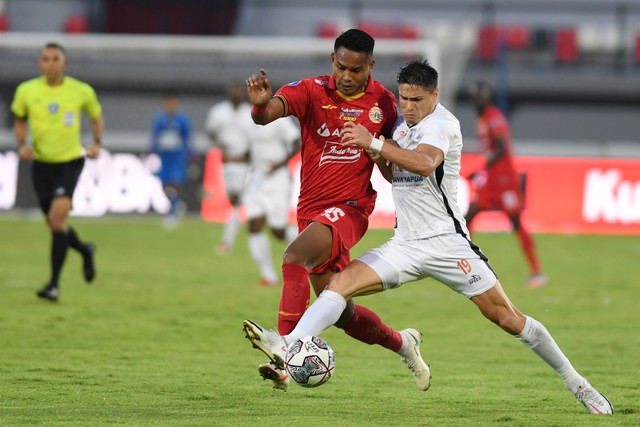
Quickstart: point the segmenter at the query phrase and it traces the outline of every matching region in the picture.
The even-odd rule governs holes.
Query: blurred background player
[[[267,235],[263,231],[263,227],[266,223],[275,237],[290,243],[297,235],[297,227],[289,225],[288,219],[292,188],[292,177],[288,165],[289,161],[300,149],[300,131],[291,118],[287,117],[264,126],[254,125],[251,132],[251,142],[250,151],[251,167],[250,178],[243,199],[247,214],[249,230],[249,247],[251,255],[258,266],[261,273],[260,285],[274,286],[280,282],[273,264],[271,248]]]
[[[525,282],[532,287],[538,287],[547,283],[547,277],[542,273],[533,238],[523,225],[521,219],[521,214],[524,208],[524,196],[519,175],[514,166],[512,151],[511,134],[507,120],[503,113],[493,104],[493,89],[485,82],[476,82],[470,86],[469,91],[477,113],[477,138],[483,153],[486,158],[486,163],[483,169],[475,172],[469,177],[476,185],[477,191],[474,198],[471,202],[465,219],[469,228],[476,215],[481,211],[494,210],[500,210],[507,215],[518,237],[520,244],[528,262],[530,270],[530,275]]]
[[[250,130],[254,125],[251,119],[251,107],[245,100],[245,88],[239,84],[231,84],[228,88],[228,99],[212,106],[206,119],[205,130],[214,145],[220,149],[222,154],[223,174],[226,193],[233,210],[224,227],[222,240],[218,247],[218,253],[223,255],[230,253],[235,243],[237,233],[240,225],[239,210],[246,181],[249,167],[249,160]]]
[[[351,122],[364,125],[374,136],[390,136],[397,117],[396,97],[371,75],[375,61],[373,54],[375,41],[370,35],[360,29],[349,29],[336,38],[331,56],[332,74],[303,79],[283,86],[274,94],[265,69],[247,78],[246,84],[252,106],[251,114],[255,123],[265,125],[286,116],[296,116],[300,122],[302,139],[301,156],[302,160],[300,176],[301,184],[297,209],[299,235],[287,247],[283,256],[283,287],[278,316],[278,331],[284,335],[292,331],[308,306],[310,298],[309,278],[317,296],[325,288],[330,278],[350,262],[350,249],[362,238],[368,227],[368,219],[375,206],[376,193],[370,182],[374,162],[360,147],[344,147],[340,140],[340,132],[345,124]],[[417,351],[404,351],[410,348],[410,343],[420,343],[420,334],[413,329],[397,331],[385,324],[376,313],[350,300],[336,325],[350,336],[369,345],[377,344],[400,354],[407,367],[413,372],[418,388],[426,390],[429,380],[418,371],[425,365]],[[260,365],[259,372],[265,378],[273,380],[274,389],[287,389],[289,379],[281,365],[271,363]]]
[[[20,160],[33,161],[32,176],[40,206],[52,235],[50,255],[51,273],[49,281],[37,294],[41,298],[57,301],[59,294],[59,278],[69,246],[83,256],[83,270],[85,281],[90,282],[95,278],[94,254],[95,244],[82,242],[76,232],[68,223],[73,194],[84,165],[83,147],[80,139],[82,112],[86,111],[92,122],[93,143],[84,153],[87,158],[95,159],[99,155],[103,130],[102,108],[92,87],[86,83],[65,75],[66,57],[64,47],[55,43],[50,43],[41,48],[38,65],[42,75],[22,83],[18,86],[10,109],[15,117],[14,132],[19,148]],[[33,145],[27,144],[27,121]]]
[[[179,100],[176,94],[169,94],[164,98],[163,111],[156,114],[152,121],[151,132],[150,152],[159,155],[161,162],[159,176],[166,194],[170,202],[170,209],[163,221],[168,228],[176,227],[180,216],[185,211],[186,207],[180,196],[181,187],[187,180],[188,161],[193,154],[192,143],[192,123],[187,114],[179,110]]]

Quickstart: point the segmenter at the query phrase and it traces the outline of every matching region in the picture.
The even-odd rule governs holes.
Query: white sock
[[[330,290],[324,290],[318,297],[314,303],[308,308],[292,332],[288,335],[284,337],[286,343],[290,343],[302,337],[312,335],[318,336],[322,332],[334,324],[339,319],[347,304],[346,300],[338,293]]]
[[[578,387],[586,381],[573,367],[568,359],[562,352],[548,331],[542,324],[531,317],[527,316],[525,325],[523,331],[516,337],[549,365],[560,375],[564,382],[566,387],[573,393],[577,392]]]
[[[287,244],[292,242],[298,235],[298,228],[295,226],[288,226],[285,231],[285,240]]]
[[[240,223],[238,212],[238,207],[233,207],[232,214],[228,221],[225,223],[223,233],[223,242],[230,247],[233,247],[235,242]]]
[[[264,232],[259,232],[257,233],[250,233],[248,241],[250,252],[260,271],[262,278],[276,284],[279,280],[274,267],[272,259],[271,248],[267,237]]]

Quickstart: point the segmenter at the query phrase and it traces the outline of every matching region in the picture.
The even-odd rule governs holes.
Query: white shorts
[[[223,174],[225,189],[228,195],[234,195],[241,196],[246,184],[249,166],[248,163],[229,162],[223,164]]]
[[[243,202],[249,219],[261,217],[265,217],[269,227],[277,229],[283,229],[289,224],[288,217],[291,200],[291,176],[288,168],[281,168],[281,170],[276,171],[271,174],[267,175],[257,173],[253,174],[245,191]]]
[[[405,283],[431,277],[443,283],[453,290],[464,295],[468,298],[482,294],[494,286],[497,279],[486,258],[477,246],[459,234],[447,234],[426,239],[414,240],[401,240],[394,237],[382,246],[366,252],[358,260],[365,263],[375,271],[380,277],[385,290],[397,287]]]

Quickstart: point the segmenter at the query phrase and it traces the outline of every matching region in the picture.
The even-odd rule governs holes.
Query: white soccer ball
[[[299,339],[289,345],[287,351],[285,358],[285,367],[288,374],[293,381],[297,384],[304,387],[317,387],[327,382],[331,377],[335,368],[335,353],[326,341],[316,336],[307,336]]]

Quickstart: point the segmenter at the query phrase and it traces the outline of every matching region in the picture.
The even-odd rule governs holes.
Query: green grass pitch
[[[571,397],[556,374],[520,343],[483,319],[471,303],[433,280],[407,284],[397,290],[358,299],[395,328],[415,327],[424,333],[423,354],[431,366],[433,376],[431,390],[421,393],[397,356],[384,349],[355,342],[335,327],[322,334],[337,354],[335,377],[318,389],[306,389],[292,385],[287,393],[275,392],[258,377],[256,367],[266,359],[243,336],[241,322],[248,317],[267,327],[275,327],[280,290],[257,286],[259,276],[249,256],[243,230],[233,256],[218,257],[214,250],[222,227],[191,218],[172,231],[164,230],[158,217],[115,217],[71,220],[81,237],[97,242],[97,279],[90,287],[82,282],[80,257],[70,250],[62,276],[61,299],[57,304],[37,299],[35,293],[47,278],[49,236],[41,217],[0,215],[0,426],[440,426],[640,426],[640,239],[636,237],[536,235],[536,242],[550,284],[537,290],[521,285],[528,271],[513,234],[478,234],[475,239],[490,259],[512,301],[524,312],[544,323],[576,368],[611,400],[617,412],[612,416],[592,416]],[[353,252],[354,256],[387,240],[391,230],[370,230]],[[274,260],[278,259],[285,245],[274,243]]]

